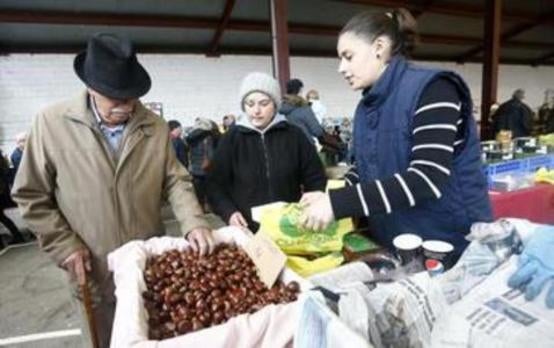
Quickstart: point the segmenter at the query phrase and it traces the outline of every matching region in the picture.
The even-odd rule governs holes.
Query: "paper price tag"
[[[245,246],[244,248],[246,252],[253,261],[258,271],[259,276],[261,280],[268,288],[272,287],[286,263],[286,256],[273,241],[262,233],[257,233]]]

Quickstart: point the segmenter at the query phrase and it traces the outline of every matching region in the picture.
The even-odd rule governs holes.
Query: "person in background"
[[[344,117],[341,122],[340,125],[340,134],[341,138],[344,143],[350,144],[352,139],[352,123],[349,117]]]
[[[186,169],[189,165],[188,154],[188,149],[182,138],[182,127],[179,121],[173,120],[168,121],[168,125],[170,133],[170,136],[175,153],[178,160]]]
[[[490,115],[491,120],[493,120],[500,106],[498,103],[493,103],[490,107]]]
[[[496,114],[500,105],[498,103],[494,103],[490,106],[489,113],[489,123],[494,129],[494,125]],[[481,128],[482,120],[481,120],[477,122],[478,132],[480,135],[481,133]],[[474,115],[478,115],[475,112],[475,108],[479,109],[475,105],[474,107]],[[496,132],[493,131],[495,130],[491,128],[493,133],[492,135],[496,136]]]
[[[335,152],[341,151],[341,144],[337,143],[335,138],[328,134],[317,119],[308,102],[300,96],[303,86],[302,80],[296,79],[292,79],[287,82],[287,92],[284,96],[282,105],[279,111],[282,114],[286,117],[287,121],[303,130],[310,143],[315,146],[316,139],[318,140],[321,146],[325,146]]]
[[[495,136],[502,130],[508,130],[512,132],[512,138],[522,137],[531,135],[533,123],[533,113],[529,106],[526,105],[523,101],[525,97],[525,91],[521,89],[517,89],[513,94],[511,99],[500,105],[495,114],[493,121],[493,128]]]
[[[340,130],[338,125],[328,125],[325,129],[326,134],[329,134],[328,139],[332,139],[333,144],[337,144],[337,146],[330,146],[323,142],[321,146],[320,152],[323,156],[323,160],[326,167],[331,167],[335,166],[342,161],[347,152],[347,144],[343,143],[340,134]]]
[[[353,157],[352,150],[353,152],[352,142],[353,138],[352,134],[352,130],[353,132],[351,119],[348,117],[344,117],[341,122],[340,127],[341,133],[340,131],[340,136],[342,141],[345,145],[345,151],[343,152],[344,156],[343,161],[349,164],[353,164]]]
[[[144,107],[138,99],[149,91],[151,84],[150,76],[137,59],[133,43],[128,39],[111,33],[97,33],[90,38],[86,49],[75,57],[73,65],[76,74],[86,86],[79,95],[46,108],[35,117],[12,191],[12,195],[30,229],[37,235],[40,248],[49,255],[58,266],[67,272],[76,296],[79,297],[79,286],[88,286],[91,291],[94,317],[101,347],[109,347],[115,307],[113,275],[108,270],[107,255],[130,240],[143,240],[164,234],[164,227],[160,209],[164,200],[168,200],[179,223],[183,236],[200,255],[213,251],[214,239],[193,192],[188,173],[178,162],[173,151],[167,123],[163,119]],[[83,318],[83,328],[88,328],[87,319]],[[88,313],[83,307],[81,313]]]
[[[189,171],[193,178],[193,184],[197,198],[204,212],[208,212],[206,196],[206,172],[211,162],[217,139],[216,139],[212,121],[198,117],[195,122],[193,131],[184,139],[189,147],[190,158]]]
[[[281,94],[279,84],[274,78],[264,73],[256,72],[246,75],[241,84],[239,94],[239,102],[244,114],[236,125],[224,134],[215,153],[208,174],[208,197],[212,208],[228,225],[247,227],[255,233],[258,229],[258,224],[253,221],[251,215],[251,208],[257,206],[277,201],[296,202],[300,199],[303,190],[314,191],[324,191],[326,184],[326,177],[320,160],[315,150],[301,130],[289,122],[278,112],[281,101]]]
[[[332,136],[333,136],[338,139],[341,139],[341,132],[340,125],[335,125],[333,128],[332,133],[331,131]]]
[[[327,108],[322,104],[318,91],[312,89],[306,94],[306,98],[319,123],[322,125],[327,113]]]
[[[16,173],[20,163],[22,157],[25,144],[27,137],[27,132],[23,132],[16,135],[16,147],[12,153],[10,157],[11,162],[14,169],[14,173]]]
[[[425,240],[441,240],[454,245],[453,260],[457,259],[468,243],[465,237],[474,222],[492,220],[492,212],[489,200],[487,182],[482,170],[480,155],[480,145],[472,110],[470,91],[463,79],[454,72],[423,67],[409,63],[406,57],[413,49],[417,40],[416,21],[406,9],[399,9],[386,13],[364,12],[353,17],[343,28],[339,35],[337,50],[340,61],[338,69],[353,90],[361,91],[361,99],[355,111],[353,148],[355,165],[346,176],[347,187],[324,193],[305,193],[300,201],[305,210],[301,223],[306,228],[320,230],[336,219],[348,217],[364,218],[368,220],[370,237],[386,248],[394,251],[393,240],[398,234],[409,233],[417,234]]]
[[[223,127],[223,132],[227,132],[228,131],[230,127],[234,126],[236,122],[236,118],[234,115],[230,114],[223,116],[223,123],[222,121]]]
[[[11,244],[24,243],[25,239],[20,231],[13,221],[5,214],[5,209],[16,206],[10,196],[10,182],[9,163],[0,149],[0,223],[11,233],[12,237]],[[0,234],[0,249],[4,248],[5,246],[2,236]]]
[[[210,121],[212,127],[211,128],[212,143],[213,149],[217,148],[219,141],[222,135],[222,133],[218,125],[215,121],[211,120]]]
[[[283,102],[279,112],[285,116],[289,122],[301,128],[307,136],[310,143],[315,144],[315,140],[323,136],[325,132],[309,104],[300,94],[303,87],[302,81],[298,79],[292,79],[288,81],[286,86],[287,90],[283,98]]]
[[[546,134],[554,133],[554,96],[549,101],[543,104],[539,110],[538,115],[539,115],[540,131],[541,133]]]

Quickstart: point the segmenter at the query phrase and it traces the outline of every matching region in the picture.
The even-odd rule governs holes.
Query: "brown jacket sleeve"
[[[200,227],[210,228],[208,222],[203,218],[203,214],[192,186],[191,177],[187,170],[179,163],[176,157],[169,136],[166,146],[166,174],[163,191],[169,202],[176,217],[179,222],[182,233],[185,237],[191,230]]]
[[[22,216],[32,230],[37,236],[41,249],[50,255],[59,266],[70,254],[81,248],[85,248],[84,244],[78,236],[71,228],[60,210],[55,199],[56,183],[56,170],[47,146],[49,134],[45,115],[39,114],[35,119],[27,141],[20,166],[17,173],[12,191],[12,197],[19,207]]]

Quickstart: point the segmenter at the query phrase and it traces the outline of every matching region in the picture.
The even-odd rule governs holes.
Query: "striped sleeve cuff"
[[[334,214],[337,219],[344,217],[351,217],[372,216],[376,214],[387,213],[391,211],[390,203],[384,190],[382,185],[378,180],[367,184],[358,184],[340,189],[330,191],[330,198]]]
[[[344,175],[344,179],[345,181],[347,186],[352,186],[357,184],[358,182],[359,184],[359,177],[355,167],[353,167]]]
[[[366,215],[364,212],[364,208],[360,199],[359,193],[359,185],[355,185],[353,186],[349,186],[339,189],[329,191],[330,198],[333,211],[334,215],[336,219],[340,219],[346,217],[358,217]]]

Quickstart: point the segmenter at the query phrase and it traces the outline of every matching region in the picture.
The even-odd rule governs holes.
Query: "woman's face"
[[[259,92],[253,92],[246,96],[244,100],[244,109],[246,113],[251,124],[258,129],[262,130],[266,128],[273,119],[275,115],[276,111],[275,105],[272,99],[267,95],[263,93]]]
[[[383,36],[378,37],[371,43],[352,32],[346,32],[340,36],[337,45],[337,50],[340,61],[338,69],[353,90],[361,90],[371,86],[376,82],[386,68],[386,62],[388,61],[390,49],[390,41],[387,37]]]

